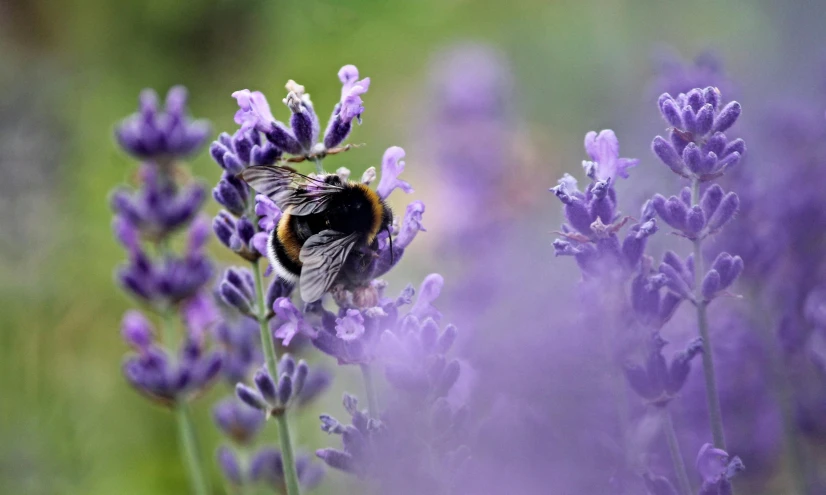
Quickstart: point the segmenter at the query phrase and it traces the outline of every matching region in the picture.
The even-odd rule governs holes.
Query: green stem
[[[265,289],[261,272],[260,264],[257,260],[251,263],[255,278],[256,292],[258,296],[257,313],[257,319],[259,323],[261,341],[267,369],[274,380],[278,379],[276,354],[273,337],[270,329],[267,315],[269,310],[266,306]],[[279,442],[283,460],[284,474],[287,495],[299,495],[300,493],[286,411],[274,416],[278,426],[279,436]]]
[[[695,300],[699,330],[702,339],[703,351],[702,361],[706,386],[706,394],[709,418],[714,446],[721,449],[726,450],[726,445],[714,363],[707,314],[707,302],[703,300],[702,291],[702,283],[704,272],[704,261],[702,253],[702,239],[697,239],[693,241],[694,249],[695,281]],[[700,198],[700,183],[698,179],[694,179],[692,183],[692,204],[699,204]]]
[[[324,174],[324,168],[323,170],[322,160],[316,157],[312,159],[315,164],[316,168],[316,173],[319,174]]]
[[[667,407],[662,407],[662,424],[668,445],[681,493],[684,495],[692,495],[692,490],[677,436],[674,427],[670,411]]]
[[[190,480],[193,490],[196,495],[208,495],[210,491],[208,483],[201,465],[201,461],[195,433],[191,418],[186,403],[182,401],[175,404],[175,412],[178,424],[179,439],[183,456],[189,472]]]
[[[378,400],[373,378],[372,370],[369,364],[360,364],[366,394],[368,402],[368,412],[371,418],[379,418],[379,413]]]

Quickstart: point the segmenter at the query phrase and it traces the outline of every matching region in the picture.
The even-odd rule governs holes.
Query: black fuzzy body
[[[269,238],[269,256],[274,259],[278,273],[290,281],[295,282],[300,276],[302,265],[296,254],[310,237],[325,230],[333,230],[346,235],[354,233],[360,234],[339,276],[344,285],[358,285],[369,280],[372,263],[378,250],[377,233],[390,227],[392,220],[392,213],[389,207],[372,191],[357,183],[343,182],[335,175],[330,175],[324,178],[327,183],[339,185],[343,188],[331,197],[328,205],[323,212],[301,216],[289,215],[278,227]],[[372,232],[376,225],[376,215],[381,211],[377,232]]]

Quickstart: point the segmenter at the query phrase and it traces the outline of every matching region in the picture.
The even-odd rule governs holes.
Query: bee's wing
[[[326,210],[334,194],[342,190],[342,186],[327,183],[321,180],[306,176],[286,167],[264,165],[250,166],[239,175],[246,182],[258,193],[270,197],[282,211],[291,206],[290,214],[298,216],[303,216],[322,212]]]
[[[332,230],[325,230],[308,238],[300,250],[299,260],[303,263],[300,276],[300,291],[302,299],[306,302],[313,302],[319,300],[331,287],[359,236],[359,233],[346,234]]]

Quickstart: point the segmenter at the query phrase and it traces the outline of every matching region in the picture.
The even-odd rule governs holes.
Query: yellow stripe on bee
[[[289,207],[283,214],[279,221],[277,228],[277,237],[283,246],[288,257],[297,264],[302,265],[299,258],[301,246],[296,236],[291,227],[290,222],[291,217],[290,212],[291,207]]]
[[[362,190],[370,204],[372,209],[373,217],[372,224],[368,232],[367,241],[368,245],[372,243],[380,230],[384,211],[381,199],[375,191],[365,184],[361,183],[354,183],[355,186]]]

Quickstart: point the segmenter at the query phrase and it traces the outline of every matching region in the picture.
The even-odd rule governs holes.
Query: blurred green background
[[[790,78],[803,90],[817,82],[812,54],[822,45],[822,8],[788,4],[776,8],[746,0],[721,2],[604,1],[557,2],[536,0],[488,1],[438,0],[398,1],[152,0],[4,0],[0,5],[0,348],[0,494],[181,494],[188,489],[178,456],[174,420],[127,388],[119,370],[125,347],[118,334],[120,318],[131,302],[114,287],[112,273],[125,254],[111,237],[107,192],[135,171],[135,163],[116,148],[112,138],[113,123],[135,110],[138,92],[148,86],[162,93],[176,83],[189,87],[191,114],[212,120],[215,132],[235,130],[233,90],[248,88],[268,93],[277,117],[287,118],[279,102],[287,78],[305,85],[323,118],[339,97],[338,68],[351,62],[372,79],[363,122],[350,140],[368,145],[337,158],[334,166],[350,166],[356,173],[379,162],[386,146],[401,145],[407,150],[408,177],[424,201],[437,185],[438,172],[428,162],[427,141],[421,138],[433,111],[427,85],[429,64],[436,52],[466,39],[495,45],[509,58],[513,73],[521,152],[508,166],[527,183],[542,186],[528,199],[543,231],[557,224],[558,207],[544,191],[562,172],[578,169],[583,135],[589,129],[615,128],[623,145],[623,156],[649,157],[649,138],[661,128],[645,89],[652,77],[651,52],[661,44],[671,45],[688,57],[710,47],[722,56],[728,74],[741,86],[744,109],[754,99],[784,93]],[[393,283],[428,272],[450,269],[424,254],[429,244],[451,230],[430,213],[428,240],[415,245]],[[317,411],[337,412],[344,379],[296,428],[299,441],[309,452],[327,443],[317,426]],[[221,385],[195,405],[198,427],[216,484],[219,479],[211,456],[220,439],[209,418],[209,405],[227,390]],[[212,184],[220,170],[204,152],[191,163],[191,172]],[[214,242],[214,253],[229,260]],[[331,494],[329,481],[318,492]]]

